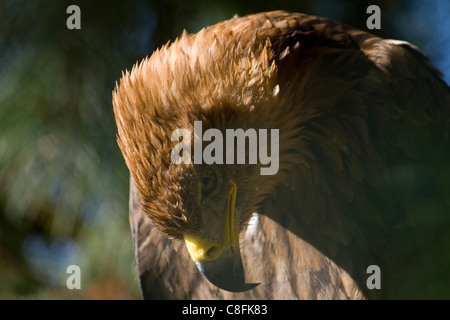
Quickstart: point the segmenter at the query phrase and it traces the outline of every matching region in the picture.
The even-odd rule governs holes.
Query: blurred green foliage
[[[422,47],[431,56],[448,66],[448,46],[434,50],[435,40],[448,43],[448,22],[445,36],[433,29],[414,28],[414,33],[408,33],[407,19],[417,19],[416,7],[420,7],[420,1],[303,0],[215,1],[198,0],[140,1],[49,1],[1,0],[0,6],[0,299],[139,299],[132,241],[128,221],[128,172],[115,140],[116,129],[112,110],[111,93],[122,72],[163,44],[181,34],[183,29],[192,32],[233,16],[269,10],[282,9],[325,16],[365,29],[367,5],[378,4],[382,10],[382,29],[374,32],[381,36],[394,38],[401,37]],[[82,290],[67,290],[66,285],[66,267],[72,264],[80,265],[82,272]],[[66,25],[66,7],[76,3],[81,9],[81,30],[67,30]],[[432,23],[434,10],[427,17]]]

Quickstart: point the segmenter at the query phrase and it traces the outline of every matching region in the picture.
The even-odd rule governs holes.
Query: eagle
[[[409,42],[381,38],[330,19],[285,11],[274,11],[233,18],[203,29],[195,34],[183,33],[123,74],[113,93],[113,105],[117,129],[117,141],[130,172],[130,219],[141,291],[144,299],[393,299],[450,298],[450,89],[425,55]],[[270,174],[262,174],[268,168],[267,155],[278,162]],[[224,139],[230,131],[245,135],[241,138]]]

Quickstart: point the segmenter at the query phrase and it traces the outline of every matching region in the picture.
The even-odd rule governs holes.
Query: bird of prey
[[[118,132],[118,143],[130,172],[130,219],[142,292],[144,299],[345,299],[450,298],[450,89],[423,53],[408,42],[384,39],[329,19],[281,11],[232,18],[192,34],[183,33],[180,38],[163,46],[123,75],[113,94],[113,103]],[[261,169],[269,167],[262,155],[278,155],[278,166],[272,174],[262,174]],[[245,133],[244,142],[225,139],[229,130],[236,132]],[[178,154],[184,161],[174,162],[173,153],[177,145],[184,148]],[[251,148],[256,148],[259,158],[252,158]],[[195,132],[196,122],[201,124],[201,132]],[[202,153],[211,157],[200,162]]]

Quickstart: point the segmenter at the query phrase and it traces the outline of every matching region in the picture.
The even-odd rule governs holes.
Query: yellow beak
[[[246,284],[239,246],[239,235],[235,230],[235,207],[237,191],[237,185],[233,182],[228,195],[226,220],[224,228],[223,241],[219,243],[202,237],[194,237],[186,234],[184,236],[187,248],[192,258],[203,275],[213,284],[222,289],[235,292],[246,291],[256,286],[258,284]]]

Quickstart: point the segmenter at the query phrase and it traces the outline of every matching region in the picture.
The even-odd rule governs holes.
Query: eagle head
[[[243,266],[239,246],[239,236],[254,212],[282,179],[281,174],[270,176],[261,174],[262,163],[250,161],[249,150],[245,151],[245,164],[227,164],[226,160],[237,159],[237,149],[230,154],[229,144],[234,141],[225,141],[226,131],[230,129],[242,129],[245,133],[249,129],[272,129],[292,121],[280,116],[283,104],[280,98],[276,64],[271,41],[257,32],[243,34],[240,30],[228,31],[222,38],[217,37],[227,25],[205,29],[194,35],[184,34],[171,44],[167,44],[124,74],[113,94],[114,111],[118,129],[118,142],[138,191],[143,209],[162,233],[172,238],[183,239],[192,258],[200,270],[210,282],[223,289],[231,291],[245,291],[257,285],[245,283]],[[215,129],[223,138],[222,145],[218,144],[214,153],[222,153],[223,157],[214,163],[199,162],[196,158],[208,145],[206,136],[200,142],[198,137],[209,129]],[[181,143],[188,145],[191,149],[183,149],[184,163],[174,163],[172,155],[175,146]],[[173,140],[174,132],[181,129],[190,134]],[[201,123],[201,132],[195,132],[195,122]],[[278,104],[279,108],[274,110],[273,106]]]

